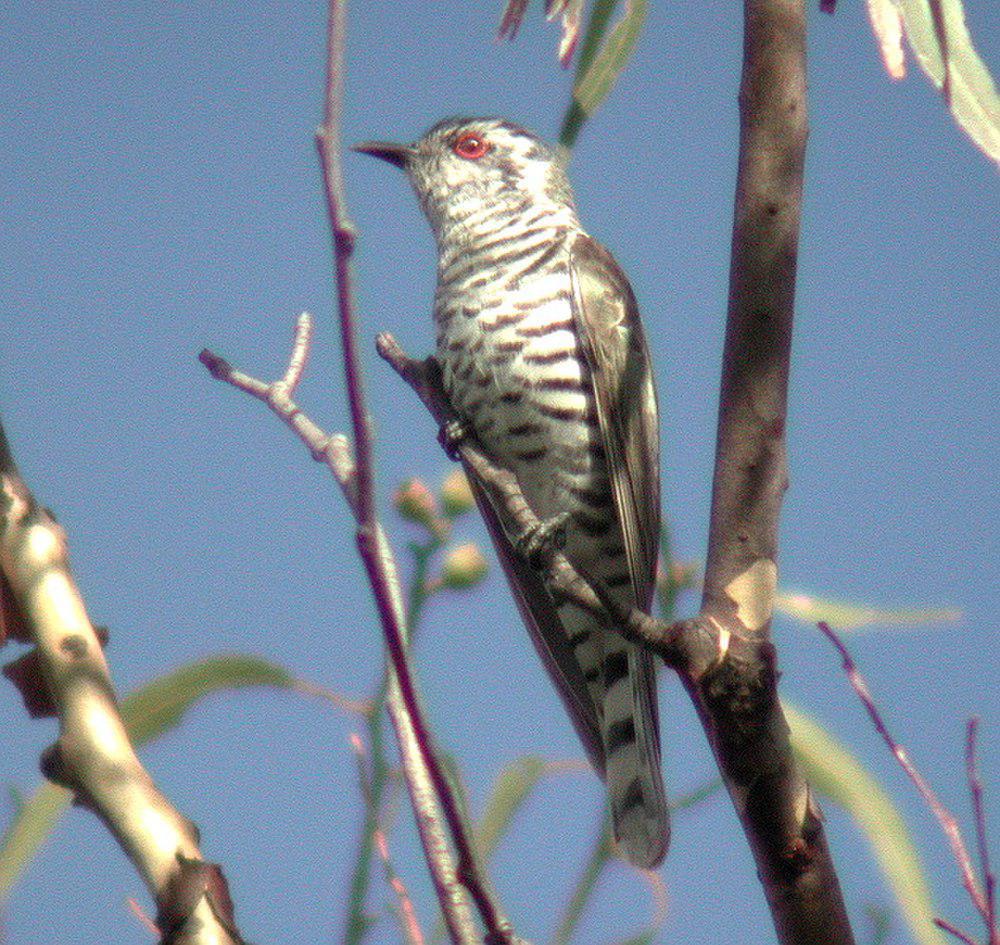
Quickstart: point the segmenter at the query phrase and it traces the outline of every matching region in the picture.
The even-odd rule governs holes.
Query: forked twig
[[[449,850],[448,833],[455,818],[461,819],[460,809],[439,769],[437,782],[431,772],[427,757],[440,769],[419,711],[404,642],[398,634],[405,621],[405,610],[394,557],[383,531],[376,518],[373,543],[364,559],[367,568],[371,562],[380,569],[374,578],[369,570],[384,629],[388,615],[391,627],[397,630],[397,653],[409,683],[409,703],[399,680],[399,661],[391,658],[387,707],[399,744],[406,782],[416,814],[418,830],[441,907],[453,941],[466,945],[475,945],[480,939],[461,888],[468,881],[475,885],[475,878],[481,875],[473,869],[470,880],[463,871],[461,851],[456,865]],[[312,319],[307,312],[298,317],[290,364],[280,381],[268,383],[236,369],[220,356],[204,349],[198,357],[215,377],[264,402],[299,438],[315,459],[324,463],[336,479],[361,529],[358,472],[347,438],[341,434],[328,435],[303,412],[293,397],[312,339]],[[478,889],[487,899],[492,894],[481,879]],[[439,791],[438,783],[445,783],[445,796]],[[450,803],[453,816],[444,812]]]
[[[875,728],[904,772],[915,786],[945,834],[962,877],[962,882],[974,907],[986,925],[989,945],[997,945],[998,937],[995,907],[995,879],[991,871],[986,845],[985,817],[982,804],[982,790],[975,759],[975,741],[977,720],[973,719],[968,724],[966,746],[966,772],[971,794],[979,848],[979,856],[986,892],[981,888],[960,828],[953,814],[943,805],[930,785],[913,763],[905,747],[891,735],[866,682],[841,638],[826,622],[819,622],[818,627],[839,652],[847,678],[866,710]],[[944,919],[934,918],[935,924],[970,945],[976,945],[972,938]]]

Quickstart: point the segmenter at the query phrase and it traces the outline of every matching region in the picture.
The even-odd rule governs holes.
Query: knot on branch
[[[214,916],[229,935],[234,945],[245,945],[235,926],[234,909],[227,882],[218,864],[186,857],[178,851],[177,857],[178,869],[167,883],[159,899],[159,906],[156,923],[163,936],[161,942],[166,945],[183,941],[189,921],[202,898],[206,900]]]

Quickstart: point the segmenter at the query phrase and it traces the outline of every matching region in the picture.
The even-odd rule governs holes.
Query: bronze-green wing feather
[[[519,611],[529,631],[532,641],[552,680],[592,764],[603,775],[605,768],[605,759],[596,707],[588,694],[587,685],[578,661],[560,620],[555,604],[545,587],[541,576],[512,545],[498,513],[471,473],[467,471],[480,512],[489,531]]]
[[[611,255],[593,239],[581,234],[572,241],[570,259],[573,311],[579,344],[588,363],[610,481],[627,556],[636,605],[647,611],[651,605],[658,552],[659,524],[659,471],[658,414],[650,360],[631,286]],[[661,861],[669,839],[669,813],[660,776],[660,740],[654,657],[649,653],[633,647],[629,656],[633,686],[635,736],[650,767],[646,796],[649,833],[633,836],[631,857],[649,867]],[[615,812],[615,796],[612,792],[612,808]]]
[[[648,351],[631,286],[612,256],[596,241],[582,233],[574,239],[571,249],[574,318],[580,343],[590,368],[599,424],[602,433],[617,511],[622,530],[637,603],[643,610],[650,606],[654,586],[660,523],[659,500],[659,453],[657,407]]]

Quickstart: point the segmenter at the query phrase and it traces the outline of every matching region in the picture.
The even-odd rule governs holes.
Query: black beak
[[[401,169],[405,169],[414,155],[414,149],[410,146],[391,142],[375,141],[367,141],[352,146],[351,150],[381,159]]]

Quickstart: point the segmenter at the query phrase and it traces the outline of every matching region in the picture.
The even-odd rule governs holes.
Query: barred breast
[[[438,356],[451,402],[495,460],[516,474],[528,503],[542,520],[568,512],[565,552],[572,562],[600,581],[625,604],[636,604],[632,577],[615,506],[592,385],[573,312],[569,240],[577,231],[562,227],[507,227],[488,238],[442,254],[435,308]],[[648,677],[641,654],[616,633],[602,628],[588,614],[565,604],[558,611],[562,630],[571,646],[597,714],[602,746],[599,762],[605,769],[616,836],[625,843],[634,861],[650,866],[663,857],[666,811],[658,762],[653,708],[649,706]]]
[[[446,388],[456,410],[468,421],[488,452],[517,475],[530,505],[542,519],[568,510],[593,532],[610,525],[611,498],[593,400],[573,320],[565,230],[533,227],[469,253],[442,267],[435,307],[438,351]]]

